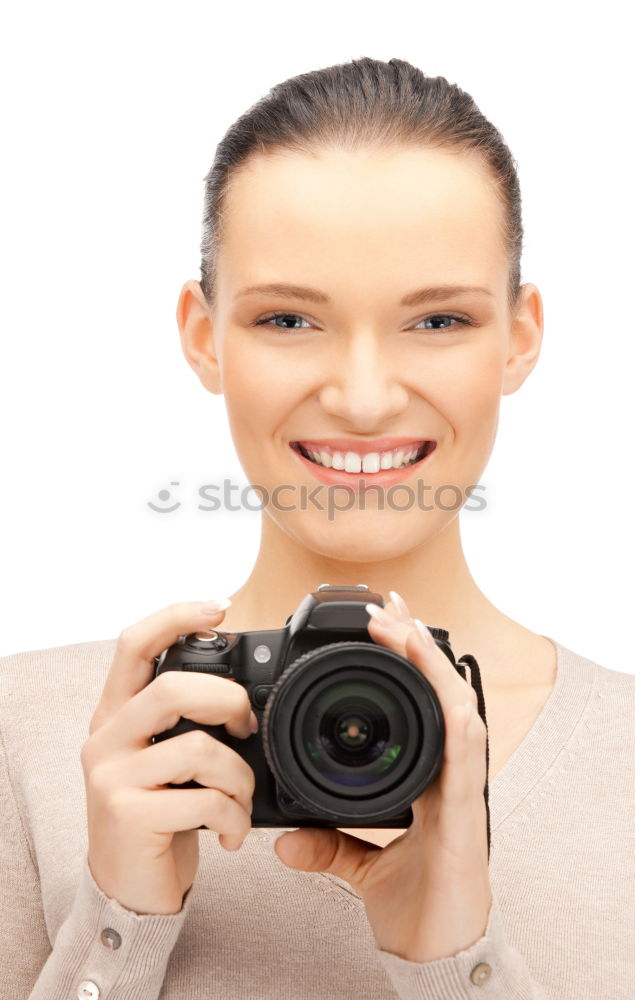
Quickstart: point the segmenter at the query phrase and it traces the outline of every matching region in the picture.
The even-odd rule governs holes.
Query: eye
[[[303,317],[293,313],[279,311],[267,315],[254,322],[254,326],[266,325],[278,319],[287,320],[293,320],[297,319],[308,323]],[[284,329],[291,330],[306,329],[307,327],[292,327],[287,324],[283,326],[279,326],[275,323],[276,328],[281,330]],[[308,326],[312,326],[309,322]]]
[[[459,326],[474,326],[475,324],[467,316],[452,314],[436,314],[423,318],[413,329],[419,329],[421,323],[431,323],[436,324],[438,321],[451,320],[455,322],[452,326],[448,325],[443,327],[434,326],[425,328],[427,332],[443,332],[447,330],[452,330]]]

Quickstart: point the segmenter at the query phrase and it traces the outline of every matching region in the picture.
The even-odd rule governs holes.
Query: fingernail
[[[258,720],[253,711],[251,711],[249,720],[252,733],[256,733],[258,730]]]
[[[210,614],[218,612],[218,611],[227,609],[232,604],[231,599],[227,598],[223,598],[225,599],[213,600],[201,603],[199,607],[201,614]]]
[[[395,591],[390,590],[389,594],[391,601],[395,607],[398,614],[404,621],[411,622],[411,616],[408,608],[402,597]]]
[[[414,622],[415,626],[423,643],[427,646],[434,645],[434,640],[427,626],[419,619],[415,617]]]
[[[380,625],[390,628],[394,627],[395,623],[395,618],[381,607],[373,603],[367,603],[365,607],[369,615],[376,622]]]

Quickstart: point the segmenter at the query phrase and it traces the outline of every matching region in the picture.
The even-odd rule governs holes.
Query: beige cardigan
[[[584,1000],[635,1000],[635,675],[609,670],[556,643],[557,671],[554,689],[529,733],[490,785],[492,847],[490,873],[494,901],[484,937],[455,956],[426,963],[414,963],[377,949],[361,898],[345,882],[330,874],[297,872],[281,864],[272,847],[281,829],[252,829],[240,851],[224,852],[214,831],[200,831],[200,868],[179,914],[138,916],[103,895],[88,872],[84,782],[79,753],[114,653],[115,639],[20,653],[0,659],[0,905],[1,909],[0,1000],[279,1000]],[[118,934],[120,947],[107,946]]]

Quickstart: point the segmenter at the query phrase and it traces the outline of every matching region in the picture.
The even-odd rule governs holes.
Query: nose
[[[401,413],[408,405],[409,395],[406,387],[399,378],[379,342],[379,338],[364,331],[348,338],[337,356],[330,358],[331,364],[328,377],[320,393],[320,401],[324,410],[359,431],[367,433],[384,429],[391,419]]]

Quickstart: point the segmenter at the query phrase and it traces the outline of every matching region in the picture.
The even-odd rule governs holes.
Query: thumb
[[[369,853],[382,849],[333,828],[304,828],[292,833],[285,833],[276,840],[274,848],[279,859],[287,866],[299,870],[317,872],[328,872],[346,881],[353,886],[361,882],[366,866],[365,862]]]

